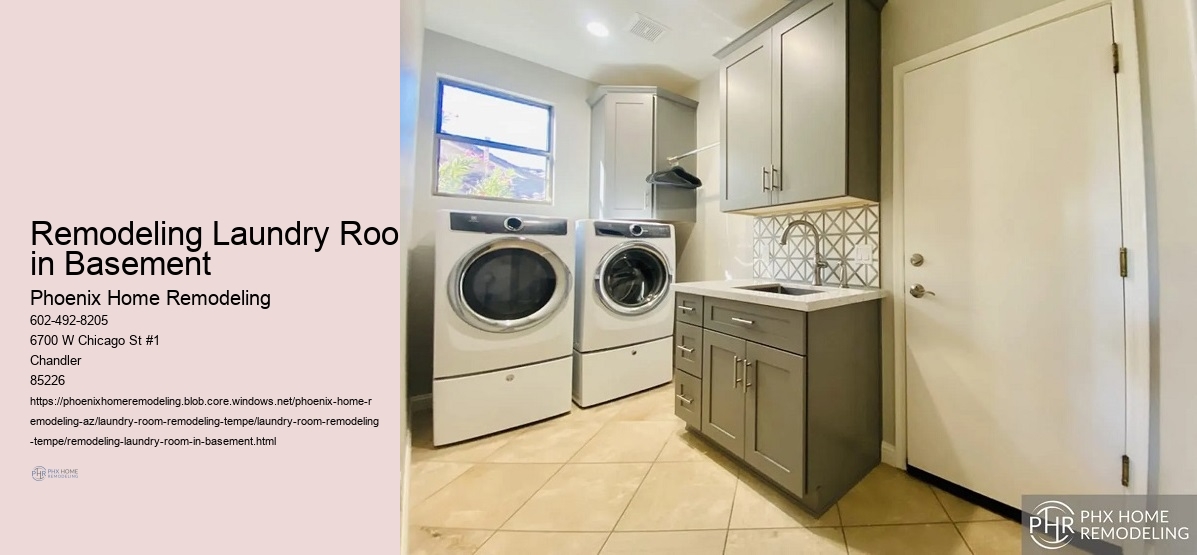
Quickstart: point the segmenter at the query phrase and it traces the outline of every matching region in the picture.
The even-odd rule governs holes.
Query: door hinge
[[[1113,65],[1113,70],[1115,74],[1120,73],[1120,59],[1119,46],[1116,42],[1112,45]]]
[[[1119,264],[1120,276],[1124,278],[1128,276],[1128,253],[1127,248],[1123,247],[1119,249]]]
[[[1130,461],[1129,456],[1123,454],[1121,461],[1121,485],[1124,487],[1129,487],[1129,483],[1130,477],[1129,473],[1130,471]]]

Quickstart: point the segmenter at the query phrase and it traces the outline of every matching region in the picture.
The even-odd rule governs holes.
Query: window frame
[[[496,89],[446,77],[438,77],[437,82],[434,133],[432,194],[436,196],[534,204],[550,205],[554,204],[554,143],[555,111],[553,105]],[[546,161],[545,174],[545,195],[543,200],[498,197],[481,195],[442,192],[439,188],[439,173],[441,153],[441,144],[444,139],[484,147],[510,151],[533,155],[544,156]],[[492,141],[443,132],[443,94],[446,85],[497,98],[546,110],[548,114],[546,129],[546,139],[547,151],[496,141]]]

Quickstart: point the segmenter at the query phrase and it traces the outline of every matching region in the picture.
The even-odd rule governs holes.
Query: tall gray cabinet
[[[638,86],[600,86],[589,99],[592,110],[591,131],[591,217],[609,219],[693,222],[696,218],[696,190],[650,184],[645,180],[651,173],[670,169],[669,158],[695,149],[697,102],[656,87]],[[693,174],[693,158],[686,161]]]
[[[797,0],[715,55],[721,56],[721,135],[723,164],[721,209],[726,212],[765,213],[789,211],[808,206],[846,205],[879,201],[880,147],[880,11],[884,0]]]

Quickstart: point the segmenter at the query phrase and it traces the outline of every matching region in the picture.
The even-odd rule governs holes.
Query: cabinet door
[[[604,141],[605,155],[599,167],[603,218],[612,219],[652,219],[652,187],[645,179],[654,171],[654,96],[650,94],[632,93],[613,93],[604,98],[606,126]]]
[[[846,195],[846,77],[846,0],[816,0],[783,20],[773,30],[774,111],[778,115],[774,120],[773,157],[778,168],[775,178],[775,204],[785,204]]]
[[[804,357],[754,343],[748,341],[745,380],[744,386],[747,400],[744,445],[744,461],[797,496],[805,495],[806,393],[806,370]]]
[[[721,71],[721,148],[723,164],[721,209],[725,211],[759,207],[770,204],[769,174],[772,163],[772,98],[772,78],[770,33],[764,33],[729,56]]]
[[[744,450],[745,400],[742,370],[746,354],[746,341],[707,330],[703,334],[704,353],[703,360],[701,430],[708,438],[739,456],[743,456]]]

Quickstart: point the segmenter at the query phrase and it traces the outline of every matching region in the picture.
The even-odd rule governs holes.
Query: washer
[[[573,229],[567,219],[480,212],[441,211],[438,215],[436,243],[433,386],[433,442],[437,446],[462,441],[570,412],[572,332],[574,317],[573,285],[574,247]]]
[[[573,363],[573,399],[579,406],[587,407],[667,383],[672,380],[673,321],[675,254],[674,228],[670,224],[603,220],[581,220],[576,223],[577,245],[576,312]]]

